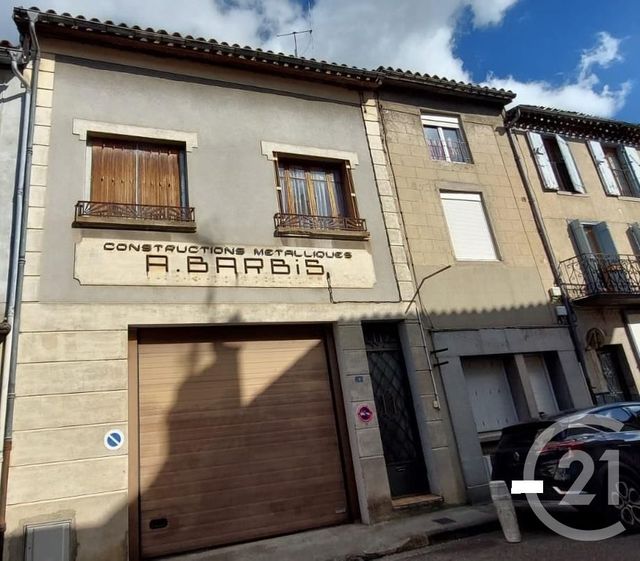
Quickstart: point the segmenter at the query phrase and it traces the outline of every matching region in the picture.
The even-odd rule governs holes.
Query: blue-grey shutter
[[[596,292],[600,291],[603,285],[598,264],[600,259],[595,254],[585,232],[583,225],[580,220],[572,220],[569,224],[570,229],[579,257],[579,263],[584,283],[590,293]],[[575,278],[574,282],[578,281]]]
[[[636,254],[640,254],[640,223],[636,222],[636,223],[631,224],[630,229],[631,236],[635,245]]]
[[[540,134],[528,131],[527,136],[537,164],[545,188],[554,190],[558,190],[559,186],[553,169],[542,139]]]
[[[561,136],[556,134],[555,137],[564,161],[571,179],[572,184],[575,190],[580,193],[585,193],[585,188],[568,144]]]
[[[605,157],[603,149],[599,142],[591,140],[588,141],[588,145],[607,194],[618,196],[621,194],[611,169]]]
[[[606,222],[600,222],[594,225],[593,230],[596,235],[598,242],[603,253],[609,255],[617,255],[618,252]]]
[[[584,255],[593,253],[593,250],[590,244],[585,232],[582,224],[580,220],[573,220],[569,222],[570,229],[578,254]]]
[[[628,179],[635,194],[640,195],[640,159],[637,151],[634,147],[628,146],[618,146],[618,153],[622,162]]]
[[[617,249],[606,222],[600,222],[594,226],[594,232],[597,236],[598,242],[604,254],[598,260],[602,279],[604,283],[606,290],[610,292],[630,292],[631,288],[629,282],[624,266],[620,259]]]

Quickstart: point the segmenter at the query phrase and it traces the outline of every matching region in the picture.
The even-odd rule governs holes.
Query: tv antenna
[[[308,33],[311,37],[312,31],[312,29],[307,29],[309,30],[295,31],[288,33],[275,35],[278,37],[293,36],[294,42],[294,48],[295,56],[298,57],[297,35],[304,34]]]

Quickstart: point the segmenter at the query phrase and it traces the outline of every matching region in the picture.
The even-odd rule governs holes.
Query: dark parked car
[[[622,521],[628,529],[640,530],[640,402],[627,402],[606,405],[578,411],[565,412],[556,416],[518,424],[504,428],[493,460],[492,480],[505,480],[510,488],[512,481],[525,479],[523,473],[527,455],[537,437],[546,429],[559,422],[567,427],[559,433],[539,451],[535,472],[535,479],[544,481],[544,492],[538,497],[543,501],[559,503],[570,494],[592,494],[596,496],[589,504],[576,507],[603,514],[608,519]],[[586,482],[578,480],[584,467],[580,461],[575,461],[569,465],[559,466],[561,458],[569,459],[579,457],[588,460],[580,451],[585,452],[593,462],[594,470]],[[618,499],[617,505],[609,505],[609,487],[613,496]],[[619,462],[616,466],[615,456],[604,454],[609,450],[617,451]],[[579,424],[588,417],[590,421],[587,426]],[[617,431],[611,425],[612,420],[617,421]],[[619,479],[615,480],[616,467],[619,471]],[[598,419],[604,424],[599,424],[593,419]]]

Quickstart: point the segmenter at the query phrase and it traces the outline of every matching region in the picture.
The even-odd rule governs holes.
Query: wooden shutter
[[[630,182],[632,189],[635,194],[640,194],[640,161],[637,150],[633,147],[629,146],[621,146],[617,149],[622,162],[629,182]]]
[[[180,207],[180,184],[179,151],[178,147],[147,144],[140,144],[138,149],[139,183],[140,194],[139,198],[140,204],[176,207]]]
[[[617,196],[621,194],[619,188],[609,164],[606,159],[603,148],[599,142],[591,140],[587,143],[588,145],[607,194]]]
[[[580,193],[585,193],[585,188],[568,144],[560,135],[555,135],[556,140],[569,174],[574,190]]]
[[[92,160],[91,187],[91,200],[97,202],[108,202],[128,204],[134,204],[136,200],[135,189],[136,167],[135,144],[127,142],[104,139],[95,139],[91,140]]]
[[[533,153],[545,188],[555,190],[559,190],[559,185],[546,150],[544,146],[543,140],[540,134],[528,131],[527,134],[528,139]]]
[[[456,258],[462,260],[497,260],[497,254],[492,236],[480,195],[472,193],[458,193],[447,192],[441,193],[441,197],[445,216],[448,226]]]

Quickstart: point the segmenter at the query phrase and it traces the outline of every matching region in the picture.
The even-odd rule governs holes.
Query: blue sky
[[[615,113],[615,118],[640,123],[640,2],[633,0],[609,0],[600,3],[593,0],[545,1],[525,0],[517,3],[507,11],[501,25],[480,30],[471,28],[468,14],[460,22],[455,50],[477,81],[491,73],[501,77],[512,73],[519,81],[546,80],[559,86],[575,78],[577,63],[583,50],[592,45],[598,33],[604,31],[621,40],[620,49],[621,60],[598,70],[598,78],[614,87],[630,80],[632,84],[624,106]]]
[[[313,36],[300,36],[299,55],[372,68],[379,66],[391,66],[512,89],[519,94],[517,102],[550,106],[636,122],[640,122],[640,61],[640,0],[413,0],[223,0],[91,0],[39,0],[40,8],[159,28],[284,52],[293,52],[292,37],[276,37],[280,33],[313,28]],[[0,36],[15,40],[15,30],[10,19],[12,0],[0,0]]]

